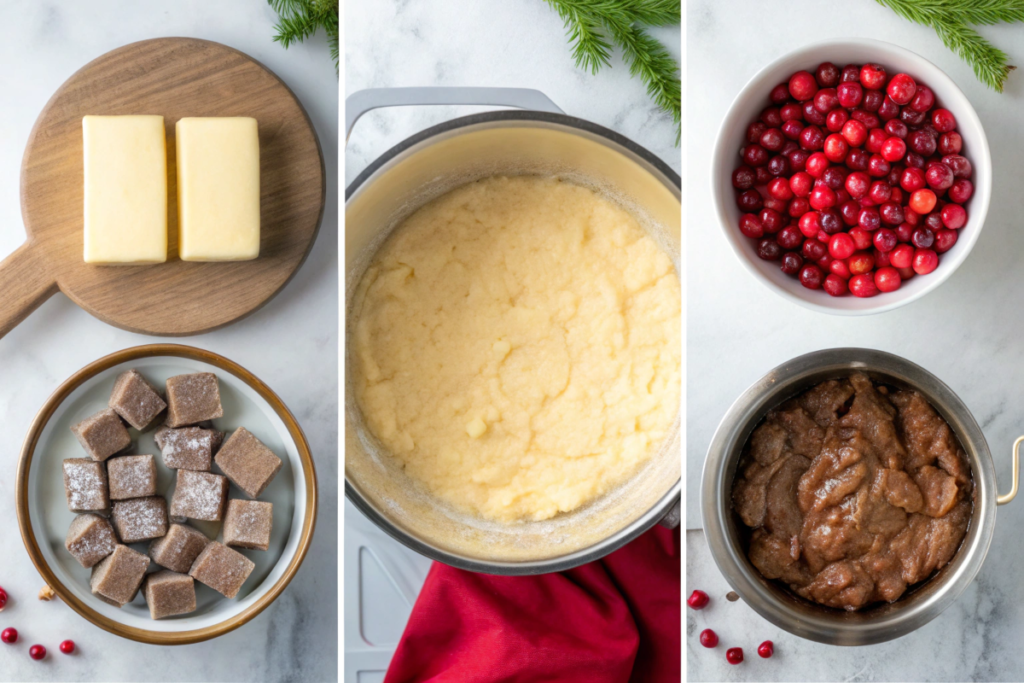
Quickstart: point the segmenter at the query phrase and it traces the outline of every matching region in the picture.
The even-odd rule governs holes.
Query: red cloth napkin
[[[508,577],[471,573],[435,562],[427,578],[385,678],[385,683],[678,683],[681,679],[681,597],[680,534],[657,526],[623,548],[598,561],[565,572],[525,577]]]

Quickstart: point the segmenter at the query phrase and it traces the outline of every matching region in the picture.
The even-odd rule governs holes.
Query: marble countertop
[[[11,596],[0,616],[0,627],[15,626],[21,634],[17,646],[0,645],[0,681],[186,681],[337,680],[337,451],[338,340],[337,197],[331,192],[315,249],[293,281],[268,305],[244,321],[213,333],[175,340],[219,352],[251,370],[281,396],[303,426],[317,463],[321,502],[316,535],[301,570],[278,600],[249,624],[214,641],[175,648],[145,645],[122,639],[94,627],[58,600],[43,603],[35,597],[43,583],[23,547],[15,516],[15,474],[22,439],[34,414],[59,383],[85,364],[116,350],[159,340],[109,327],[82,311],[61,294],[52,298],[0,341],[0,422],[5,436],[0,445],[0,519],[6,520],[0,535],[0,584]],[[78,68],[103,53],[130,42],[158,36],[192,36],[218,41],[246,52],[280,75],[305,106],[319,134],[328,172],[328,188],[337,187],[338,84],[323,36],[285,50],[271,40],[276,16],[263,0],[149,0],[143,3],[97,0],[90,2],[8,2],[0,4],[0,23],[7,28],[0,55],[3,64],[0,129],[0,258],[6,257],[24,241],[19,201],[19,175],[23,149],[36,116],[56,88]],[[28,645],[43,642],[51,653],[40,663],[28,658]],[[80,651],[70,657],[58,653],[57,644],[66,637],[75,640]]]
[[[345,95],[369,87],[426,86],[502,86],[540,89],[569,115],[585,118],[623,134],[660,156],[679,173],[682,159],[675,142],[674,123],[651,103],[641,82],[630,78],[628,70],[614,54],[612,66],[593,76],[574,67],[560,18],[541,0],[508,0],[498,3],[469,0],[433,0],[410,3],[399,0],[355,1],[345,2]],[[345,505],[345,683],[380,682],[431,563],[388,537],[351,506]],[[371,111],[354,126],[345,154],[345,173],[347,185],[376,157],[412,134],[443,121],[490,108],[436,106]],[[653,31],[678,59],[681,48],[679,29],[673,27]]]
[[[1017,407],[1024,393],[1024,324],[1017,295],[1024,286],[1024,270],[1018,266],[1024,243],[1019,225],[1024,199],[1017,184],[1024,173],[1024,130],[1020,125],[1024,78],[1018,70],[1001,96],[983,87],[966,64],[944,48],[932,30],[908,23],[874,2],[845,3],[841,21],[825,21],[817,0],[793,0],[784,7],[752,0],[691,0],[687,3],[688,85],[687,181],[688,261],[687,528],[700,529],[699,482],[705,452],[717,425],[735,397],[772,367],[808,351],[839,346],[864,346],[896,353],[936,373],[971,408],[991,447],[1001,490],[1009,489],[1011,444],[1024,430]],[[711,202],[709,167],[718,126],[735,94],[763,65],[806,43],[851,36],[869,37],[896,43],[926,57],[948,73],[971,100],[987,132],[993,156],[993,198],[984,230],[968,260],[938,289],[917,302],[888,313],[863,318],[844,318],[813,313],[786,301],[756,282],[742,267],[723,236]],[[946,613],[916,632],[889,644],[853,649],[817,645],[780,632],[741,604],[722,600],[728,589],[710,558],[701,532],[688,531],[686,591],[702,587],[717,601],[714,609],[687,613],[688,679],[694,680],[1014,680],[1024,668],[1024,584],[1017,575],[1024,550],[1018,531],[1024,523],[1024,498],[998,510],[995,537],[985,564],[972,586]],[[1016,26],[999,26],[980,31],[1020,65],[1024,63],[1024,33]],[[718,629],[724,640],[716,650],[704,650],[696,641],[698,632],[708,626]],[[734,668],[725,663],[724,649],[735,644],[744,646],[748,662]],[[754,651],[764,639],[776,640],[776,657],[761,662]]]

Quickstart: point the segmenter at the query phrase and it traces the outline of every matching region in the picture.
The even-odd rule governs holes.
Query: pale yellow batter
[[[679,280],[670,259],[629,213],[589,189],[556,179],[529,176],[480,180],[436,199],[409,217],[382,246],[360,283],[354,301],[353,381],[357,400],[368,428],[426,490],[460,509],[497,520],[545,519],[578,507],[620,484],[655,453],[672,428],[679,408],[681,361]]]

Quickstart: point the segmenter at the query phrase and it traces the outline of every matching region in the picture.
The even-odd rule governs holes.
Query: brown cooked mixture
[[[966,533],[973,509],[973,479],[964,452],[949,426],[922,396],[913,391],[893,391],[875,384],[864,374],[854,374],[848,379],[825,381],[773,410],[751,436],[733,487],[733,508],[752,531],[748,557],[764,577],[783,581],[801,597],[828,606],[853,611],[878,601],[895,602],[911,585],[924,580],[951,560]]]

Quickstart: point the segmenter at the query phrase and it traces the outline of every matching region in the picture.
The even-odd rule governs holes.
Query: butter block
[[[167,174],[164,117],[153,115],[127,116],[83,116],[84,206],[84,261],[93,264],[125,265],[165,262],[167,257]]]
[[[255,259],[259,255],[260,241],[260,184],[258,128],[256,119],[245,117],[208,117],[204,118],[182,118],[176,124],[176,138],[179,230],[179,256],[184,261],[235,261]]]

